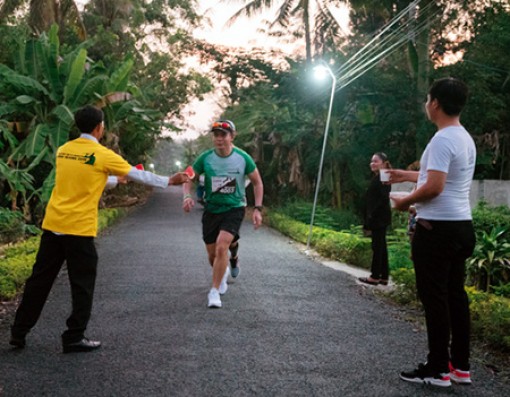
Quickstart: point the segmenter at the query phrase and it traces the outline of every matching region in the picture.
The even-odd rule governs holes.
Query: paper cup
[[[401,199],[404,198],[410,194],[409,192],[403,191],[394,191],[390,192],[390,199],[391,207],[393,208],[395,207],[395,203],[393,200],[393,198]]]
[[[389,182],[390,176],[386,169],[381,169],[379,170],[380,176],[380,181],[383,182]]]

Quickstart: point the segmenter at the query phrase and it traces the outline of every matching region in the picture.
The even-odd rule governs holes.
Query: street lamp
[[[329,126],[330,122],[335,90],[337,81],[335,76],[326,62],[320,60],[320,64],[314,67],[315,77],[323,79],[328,73],[332,80],[332,84],[329,107],[327,117],[324,134],[322,150],[320,160],[316,186],[312,211],[309,232],[307,242],[306,250],[309,251],[310,245],[317,202],[321,179],[324,157],[327,141]]]

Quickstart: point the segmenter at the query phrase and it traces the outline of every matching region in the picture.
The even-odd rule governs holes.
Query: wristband
[[[192,195],[190,194],[186,194],[183,196],[183,200],[185,200],[189,198],[192,198]]]
[[[263,206],[261,205],[259,206],[254,206],[254,210],[258,210],[258,211],[262,212],[263,208]]]

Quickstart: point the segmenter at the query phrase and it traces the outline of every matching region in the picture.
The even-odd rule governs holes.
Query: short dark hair
[[[469,91],[467,85],[461,80],[451,77],[435,80],[429,90],[430,99],[432,100],[436,99],[444,113],[450,116],[456,116],[460,114],[467,101]]]
[[[102,110],[94,106],[90,105],[87,105],[77,111],[74,116],[75,122],[80,132],[85,133],[91,133],[104,119],[104,115]]]

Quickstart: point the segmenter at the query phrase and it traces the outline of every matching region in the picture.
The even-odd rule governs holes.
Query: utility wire
[[[379,41],[372,40],[369,44],[365,45],[356,55],[359,59],[355,62],[347,62],[347,68],[345,65],[339,69],[340,76],[337,80],[340,88],[344,87],[373,67],[380,61],[395,51],[409,41],[409,32],[410,24],[408,20],[399,27],[383,37],[383,34],[387,32],[391,27],[404,18],[411,8],[415,6],[418,2],[413,2],[394,18],[376,37]],[[431,18],[436,16],[440,13],[436,10],[428,19],[423,21],[419,25],[411,27],[415,35],[419,33],[429,25]],[[422,12],[427,12],[427,6],[421,11]]]
[[[424,20],[415,25],[416,21],[412,15],[411,12],[416,10],[421,0],[415,0],[400,12],[375,36],[361,49],[347,60],[341,67],[336,70],[334,74],[338,75],[336,92],[348,85],[375,66],[382,60],[410,41],[410,31],[415,35],[420,33],[429,26],[431,21],[439,16],[441,13],[439,9],[433,12]],[[428,13],[433,5],[431,2],[417,12],[424,13]],[[403,22],[395,28],[392,28],[400,22]]]

